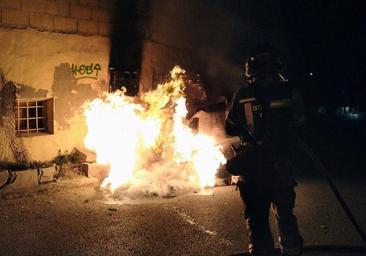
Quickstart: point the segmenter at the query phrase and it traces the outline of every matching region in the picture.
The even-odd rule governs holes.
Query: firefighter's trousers
[[[265,169],[260,171],[269,174],[267,178],[259,177],[255,178],[251,177],[248,181],[244,180],[239,183],[240,194],[244,204],[244,216],[246,223],[248,233],[249,251],[254,255],[271,255],[274,248],[274,244],[269,223],[269,210],[272,208],[277,223],[279,244],[284,255],[300,255],[302,248],[302,239],[299,232],[296,217],[293,212],[296,195],[294,189],[295,183],[293,179],[287,163],[277,163],[279,162],[260,167]]]

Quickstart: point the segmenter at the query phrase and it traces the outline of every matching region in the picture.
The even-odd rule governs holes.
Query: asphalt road
[[[311,120],[302,136],[327,171],[329,175],[350,209],[354,214],[355,219],[359,222],[361,226],[366,227],[366,207],[361,207],[366,205],[366,176],[365,172],[366,168],[366,122],[352,122],[352,120],[345,120],[332,116],[328,116]]]
[[[240,197],[234,186],[217,187],[212,190],[213,195],[187,194],[171,198],[148,198],[120,201],[109,201],[98,188],[93,180],[85,178],[76,178],[44,186],[42,191],[36,193],[4,195],[0,200],[0,255],[105,255],[241,255],[247,247]],[[296,174],[299,184],[296,189],[298,195],[296,208],[299,224],[306,246],[330,245],[335,246],[360,246],[364,245],[331,191],[307,156],[299,150],[295,158]],[[347,252],[339,253],[322,252],[308,251],[303,255],[364,255]],[[352,209],[362,217],[363,207],[361,205]],[[362,220],[363,229],[366,229],[364,220]]]

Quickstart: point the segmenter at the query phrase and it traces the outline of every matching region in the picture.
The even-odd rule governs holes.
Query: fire
[[[138,98],[127,97],[120,91],[86,103],[84,109],[88,130],[85,142],[86,147],[95,151],[97,155],[97,162],[110,165],[110,171],[108,177],[102,182],[101,187],[109,189],[113,194],[118,191],[127,192],[141,192],[145,194],[156,194],[164,196],[174,192],[195,190],[214,185],[216,172],[220,165],[225,163],[225,159],[219,147],[215,146],[215,139],[203,134],[194,134],[188,126],[186,118],[187,112],[184,95],[184,86],[183,74],[186,72],[177,66],[171,72],[171,80],[166,83],[159,84],[156,89],[143,94]]]

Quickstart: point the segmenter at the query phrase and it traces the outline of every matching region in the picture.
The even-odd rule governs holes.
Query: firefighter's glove
[[[246,156],[245,157],[246,152],[247,151],[243,149],[242,151],[236,152],[236,154],[226,162],[226,168],[229,173],[235,176],[243,175],[244,173],[244,164]]]
[[[255,146],[245,146],[240,149],[240,151],[237,151],[235,156],[228,160],[226,164],[226,168],[228,172],[235,176],[239,175],[245,177],[253,176],[258,170],[259,163],[261,162],[261,151],[259,147]]]

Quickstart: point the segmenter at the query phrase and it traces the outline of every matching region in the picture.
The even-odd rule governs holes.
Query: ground
[[[25,194],[13,194],[4,196],[0,202],[1,213],[0,246],[0,255],[235,255],[246,251],[246,234],[242,217],[242,207],[238,192],[234,186],[215,187],[212,191],[214,195],[191,194],[179,195],[173,198],[146,198],[127,201],[114,201],[107,199],[95,180],[84,178],[74,178],[45,186],[40,192]],[[298,179],[296,212],[306,245],[348,245],[361,246],[362,242],[353,228],[330,190],[315,171],[314,172]],[[315,169],[306,165],[306,159],[296,159],[308,170]]]
[[[40,186],[40,192],[3,195],[0,199],[0,255],[106,255],[243,255],[247,248],[246,233],[242,216],[242,207],[240,197],[234,186],[213,187],[211,196],[195,193],[180,195],[173,198],[143,198],[131,200],[117,201],[110,200],[100,189],[96,180],[79,176]],[[318,171],[318,167],[300,147],[295,153],[294,164],[299,185],[296,187],[297,197],[295,212],[298,218],[300,230],[304,238],[306,249],[304,255],[365,255],[365,253],[351,253],[364,244],[341,207],[333,193]],[[366,231],[366,216],[364,207],[366,203],[364,183],[355,165],[347,169],[347,180],[336,172],[331,173],[343,196],[362,228]],[[327,150],[310,141],[316,149],[316,155],[322,156],[321,152]],[[328,251],[321,253],[320,249],[325,245],[336,250],[332,253]],[[272,226],[275,234],[275,229],[272,215]],[[325,164],[324,168],[332,168]]]

